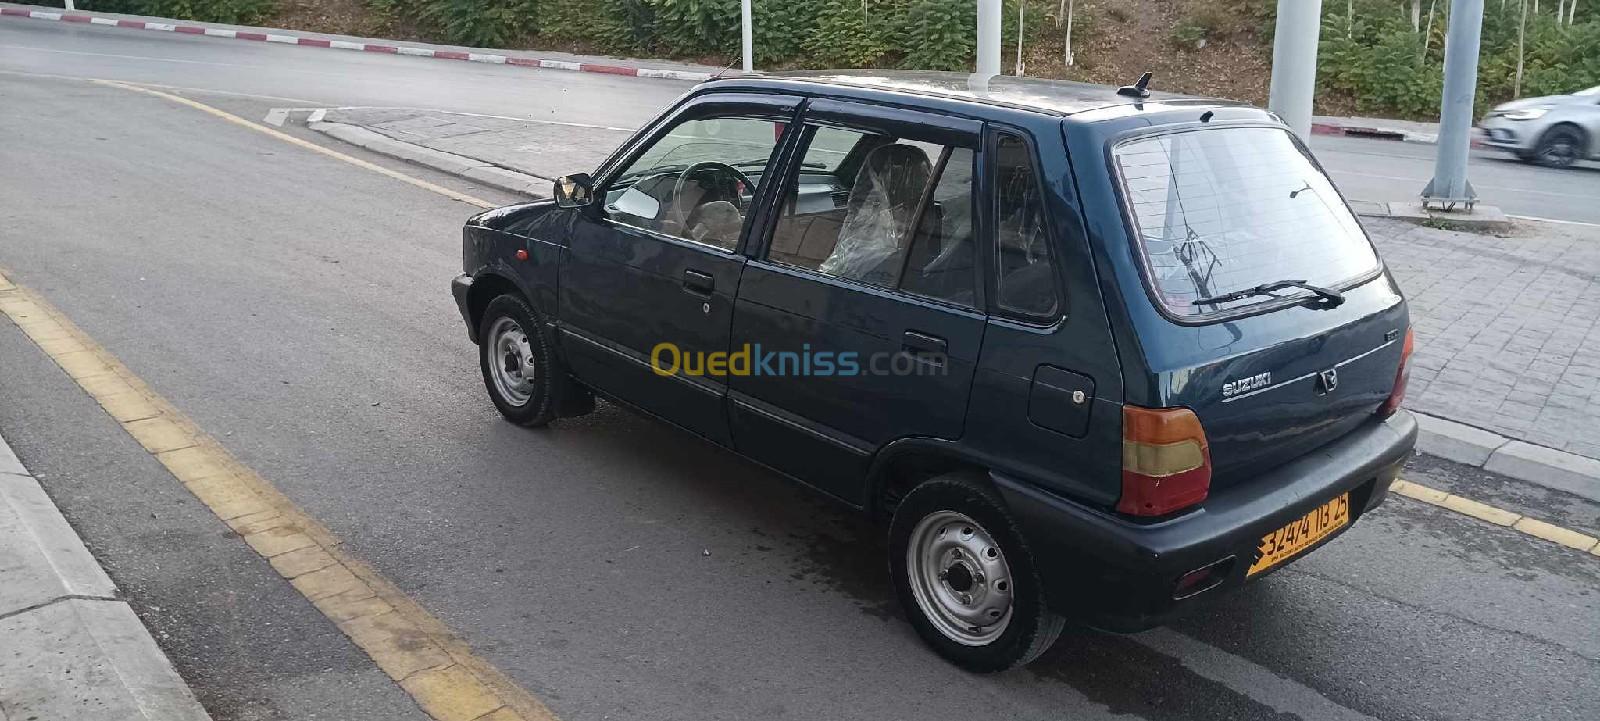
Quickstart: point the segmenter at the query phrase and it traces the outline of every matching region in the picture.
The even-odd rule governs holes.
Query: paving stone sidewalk
[[[323,121],[362,127],[393,139],[486,162],[507,169],[549,180],[571,173],[591,171],[614,149],[633,134],[633,129],[493,116],[386,108],[339,108],[326,111]]]
[[[1456,232],[1374,217],[1364,221],[1410,302],[1417,342],[1408,407],[1538,445],[1600,460],[1600,227],[1519,221],[1504,237]],[[592,169],[632,132],[628,130],[404,109],[344,109],[327,111],[325,120],[359,126],[398,140],[464,156],[547,179]]]
[[[1525,441],[1600,459],[1600,279],[1600,228],[1524,221],[1503,237],[1453,232],[1382,219],[1367,219],[1367,226],[1408,298],[1418,340],[1408,406]]]

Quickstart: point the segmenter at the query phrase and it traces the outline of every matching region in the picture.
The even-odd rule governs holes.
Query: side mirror
[[[588,173],[579,173],[561,177],[554,182],[554,189],[553,196],[558,206],[562,208],[574,208],[588,205],[593,199],[592,179]]]

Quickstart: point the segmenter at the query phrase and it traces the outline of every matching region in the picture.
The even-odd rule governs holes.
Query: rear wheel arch
[[[893,442],[878,452],[869,472],[866,500],[866,509],[871,516],[880,520],[888,519],[906,494],[923,482],[951,474],[957,474],[996,490],[990,478],[990,467],[958,449],[937,441],[922,439],[903,439]]]

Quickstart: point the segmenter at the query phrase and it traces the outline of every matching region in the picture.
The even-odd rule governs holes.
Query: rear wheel
[[[983,673],[998,672],[1027,663],[1049,648],[1063,630],[1064,619],[1048,610],[1033,559],[1016,524],[998,497],[983,483],[966,475],[954,474],[931,479],[914,488],[897,507],[890,528],[890,569],[897,592],[917,632],[937,653],[966,670]]]
[[[1541,138],[1533,153],[1535,162],[1550,167],[1567,167],[1581,159],[1584,153],[1585,140],[1581,132],[1574,128],[1566,127],[1556,127],[1546,132]]]
[[[502,415],[512,422],[526,426],[544,426],[557,417],[557,360],[534,311],[518,296],[502,295],[490,302],[482,316],[480,326],[480,367],[490,398]]]

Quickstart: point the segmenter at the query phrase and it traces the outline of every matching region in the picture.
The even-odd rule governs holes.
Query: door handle
[[[922,361],[935,366],[944,366],[948,345],[945,339],[915,331],[908,330],[903,334],[902,351]]]
[[[698,297],[710,298],[714,291],[714,277],[707,273],[687,268],[684,272],[683,285],[685,291]]]

